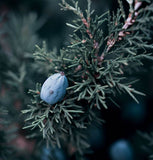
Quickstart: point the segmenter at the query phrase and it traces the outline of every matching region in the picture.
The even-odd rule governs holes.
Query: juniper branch
[[[112,17],[108,12],[98,16],[94,16],[91,10],[91,2],[88,0],[87,13],[86,17],[78,6],[78,2],[72,1],[72,5],[68,4],[65,0],[62,0],[61,8],[65,10],[69,10],[75,13],[77,17],[73,24],[68,24],[68,26],[74,29],[69,46],[66,47],[60,50],[60,53],[57,57],[56,52],[48,52],[46,45],[44,43],[41,49],[39,46],[34,54],[36,62],[40,68],[48,74],[60,71],[64,71],[66,77],[68,78],[69,84],[66,95],[61,101],[51,105],[46,103],[40,99],[41,85],[37,85],[36,90],[29,90],[33,97],[32,104],[28,106],[28,109],[24,110],[23,113],[28,114],[26,128],[38,128],[40,132],[42,132],[43,137],[52,144],[56,144],[61,145],[61,141],[67,140],[74,145],[77,151],[76,152],[80,154],[84,153],[88,146],[84,137],[84,130],[95,120],[97,124],[100,120],[96,115],[101,108],[109,109],[108,102],[111,97],[125,93],[129,94],[137,103],[138,101],[134,94],[145,95],[131,87],[134,82],[128,79],[125,73],[130,69],[136,65],[138,66],[142,65],[142,59],[147,58],[153,59],[149,51],[147,53],[148,48],[152,48],[152,44],[148,44],[150,27],[149,29],[146,23],[141,22],[142,18],[146,15],[151,18],[152,9],[148,9],[139,10],[140,3],[136,1],[133,10],[131,8],[127,19],[123,25],[121,22],[123,11],[119,10]],[[103,30],[103,26],[106,22],[108,26],[108,33],[104,38]],[[142,49],[146,52],[138,52]],[[122,31],[125,35],[121,35]],[[80,149],[80,144],[83,147]]]

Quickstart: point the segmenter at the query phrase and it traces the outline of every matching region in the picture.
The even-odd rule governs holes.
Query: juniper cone
[[[66,89],[68,86],[68,82],[66,76],[65,77],[64,72],[59,72],[61,73],[57,73],[49,77],[44,83],[41,89],[41,91],[40,95],[41,99],[45,101],[45,102],[49,104],[53,104],[57,103],[57,102],[62,100],[66,93]]]

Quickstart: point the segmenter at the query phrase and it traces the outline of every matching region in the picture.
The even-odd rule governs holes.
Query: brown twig
[[[95,39],[94,41],[93,36],[91,32],[90,31],[90,17],[88,17],[88,21],[86,20],[82,13],[79,14],[79,15],[82,21],[86,28],[86,32],[91,40],[92,38],[93,40],[93,48],[97,50],[96,51],[95,55],[97,55],[99,48],[99,44]],[[78,65],[75,70],[75,72],[76,72],[82,69],[82,65]],[[85,43],[86,41],[87,40],[82,40],[82,43]]]
[[[100,62],[102,59],[100,56],[100,60],[98,54],[99,48],[99,44],[95,39],[94,41],[93,36],[90,30],[90,19],[91,19],[89,15],[86,20],[86,18],[85,18],[83,14],[79,8],[77,8],[70,6],[67,2],[66,4],[65,0],[62,0],[62,5],[63,3],[62,7],[66,10],[70,10],[74,12],[74,13],[80,17],[83,23],[86,28],[86,32],[89,37],[89,38],[93,40],[93,47],[95,50],[95,56],[97,56],[97,61],[99,58]],[[74,71],[77,72],[81,70],[82,69],[82,65],[80,63],[75,69]],[[86,43],[86,40],[84,39],[83,38],[82,43]]]
[[[122,32],[121,30],[118,35],[118,39],[117,40],[113,38],[114,39],[109,38],[107,42],[107,45],[108,47],[106,51],[108,52],[115,44],[117,41],[121,41],[123,37],[124,37],[129,34],[131,33],[129,32],[124,31],[134,24],[136,19],[138,15],[138,9],[141,7],[142,3],[143,2],[138,2],[138,0],[135,0],[134,9],[134,10],[130,12],[127,19],[126,19],[125,23],[122,28]]]
[[[125,36],[130,34],[130,32],[127,32],[126,29],[127,29],[134,24],[136,19],[138,15],[138,10],[141,6],[142,4],[143,3],[138,1],[138,0],[135,0],[134,9],[134,10],[129,13],[128,17],[125,22],[122,28],[122,32],[121,30],[118,35],[118,39],[112,38],[113,35],[111,35],[107,42],[107,47],[108,45],[106,52],[107,52],[114,46],[117,41],[121,41],[124,36],[125,38]],[[98,58],[99,63],[98,63],[100,66],[104,58],[104,51]]]

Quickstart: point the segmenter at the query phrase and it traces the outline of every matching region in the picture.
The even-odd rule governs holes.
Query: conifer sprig
[[[46,71],[47,74],[52,74],[63,70],[69,82],[69,86],[67,89],[67,93],[63,100],[54,105],[50,105],[42,101],[39,96],[41,85],[37,85],[36,90],[30,90],[30,92],[33,96],[32,105],[28,105],[28,109],[21,111],[27,114],[26,124],[25,128],[39,128],[43,135],[43,137],[53,144],[61,145],[61,142],[68,140],[68,142],[74,145],[77,153],[82,154],[88,146],[84,133],[85,129],[94,121],[98,124],[102,120],[97,116],[97,112],[103,107],[107,109],[109,107],[107,102],[110,100],[114,101],[112,97],[125,93],[129,94],[137,103],[138,101],[134,94],[145,95],[131,87],[134,81],[129,80],[126,76],[133,67],[142,65],[142,61],[144,58],[153,59],[149,50],[153,48],[152,44],[149,43],[152,24],[147,22],[153,18],[152,16],[153,10],[150,6],[138,10],[140,6],[138,1],[134,1],[134,8],[131,7],[127,16],[123,14],[124,7],[120,2],[121,9],[118,9],[116,13],[112,15],[108,12],[98,16],[93,13],[95,13],[91,8],[91,0],[86,1],[88,2],[86,13],[80,10],[79,3],[72,0],[70,4],[63,0],[60,4],[63,10],[69,10],[76,14],[76,19],[67,25],[75,30],[71,36],[71,41],[69,45],[61,50],[59,54],[48,52],[45,43],[44,43],[42,48],[38,47],[34,55],[36,62],[42,70]],[[104,32],[103,26],[108,26],[108,30]],[[126,19],[125,23],[121,23],[123,19]]]

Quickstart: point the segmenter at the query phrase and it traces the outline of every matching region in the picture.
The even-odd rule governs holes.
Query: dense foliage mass
[[[73,1],[70,4],[63,0],[60,5],[63,10],[71,10],[76,16],[72,23],[73,24],[67,23],[68,26],[74,29],[69,45],[60,50],[60,53],[48,52],[45,42],[42,48],[37,46],[37,50],[34,54],[35,59],[39,69],[44,71],[48,74],[53,74],[60,71],[64,72],[69,82],[66,95],[63,100],[53,105],[50,105],[41,100],[39,95],[41,87],[41,84],[37,84],[36,89],[28,91],[33,95],[34,98],[31,105],[28,106],[30,107],[22,112],[28,114],[27,123],[25,128],[31,128],[33,129],[39,127],[41,132],[43,133],[43,137],[53,144],[61,145],[62,141],[67,141],[73,145],[79,153],[84,153],[84,150],[89,147],[86,138],[85,129],[89,127],[93,121],[100,124],[101,118],[97,116],[98,111],[103,107],[109,109],[107,102],[110,101],[114,102],[113,97],[114,97],[126,92],[138,103],[138,101],[134,94],[145,95],[131,87],[135,80],[132,76],[132,80],[128,77],[130,71],[142,65],[142,59],[147,58],[152,59],[150,50],[152,49],[152,44],[149,44],[152,24],[147,22],[152,19],[152,5],[140,9],[142,2],[134,1],[136,2],[129,1],[129,14],[125,16],[124,7],[120,1],[119,1],[121,8],[117,10],[117,14],[111,14],[107,12],[99,16],[95,15],[95,11],[91,9],[91,1],[89,0],[88,1],[87,11],[82,12],[78,5],[78,2]]]
[[[60,6],[62,10],[74,13],[73,20],[65,24],[73,30],[70,36],[70,40],[62,49],[58,50],[49,51],[46,42],[43,42],[41,47],[37,33],[44,22],[41,18],[39,20],[35,14],[20,17],[14,14],[10,14],[9,20],[3,24],[3,35],[4,42],[0,42],[2,50],[6,53],[0,59],[4,64],[4,59],[8,62],[6,68],[0,65],[0,69],[3,75],[0,79],[2,88],[0,94],[1,94],[0,105],[7,108],[8,115],[3,117],[0,126],[1,141],[0,146],[3,150],[3,158],[9,157],[16,159],[20,159],[20,155],[14,158],[14,151],[9,148],[14,143],[22,142],[23,149],[32,154],[31,158],[26,155],[25,159],[42,159],[43,154],[48,155],[47,150],[44,150],[44,139],[50,147],[56,146],[66,148],[68,148],[70,156],[75,153],[77,159],[83,159],[85,154],[90,150],[89,138],[86,131],[94,124],[98,125],[103,123],[102,111],[110,108],[112,104],[119,107],[115,99],[123,95],[129,95],[134,101],[138,102],[137,96],[145,94],[132,86],[138,80],[134,71],[141,72],[143,65],[144,59],[152,60],[152,52],[153,46],[151,40],[152,36],[153,18],[153,5],[150,1],[146,0],[139,1],[135,0],[127,0],[126,5],[129,7],[127,11],[122,1],[118,0],[119,7],[115,12],[107,11],[101,15],[97,15],[96,11],[94,11],[90,0],[87,0],[87,6],[85,10],[79,7],[80,2],[73,0],[70,1],[62,0]],[[41,91],[44,82],[49,76],[54,77],[47,84],[47,93]],[[51,102],[54,98],[45,97],[48,93],[52,96],[55,92],[59,97],[59,101]],[[7,130],[3,130],[5,118],[9,117],[9,126]],[[56,77],[56,75],[64,76],[66,83]],[[12,139],[7,139],[8,133],[14,136]],[[31,138],[31,142],[23,137]],[[49,159],[56,159],[54,156]],[[30,144],[31,148],[27,148]],[[24,133],[24,136],[19,136]]]

